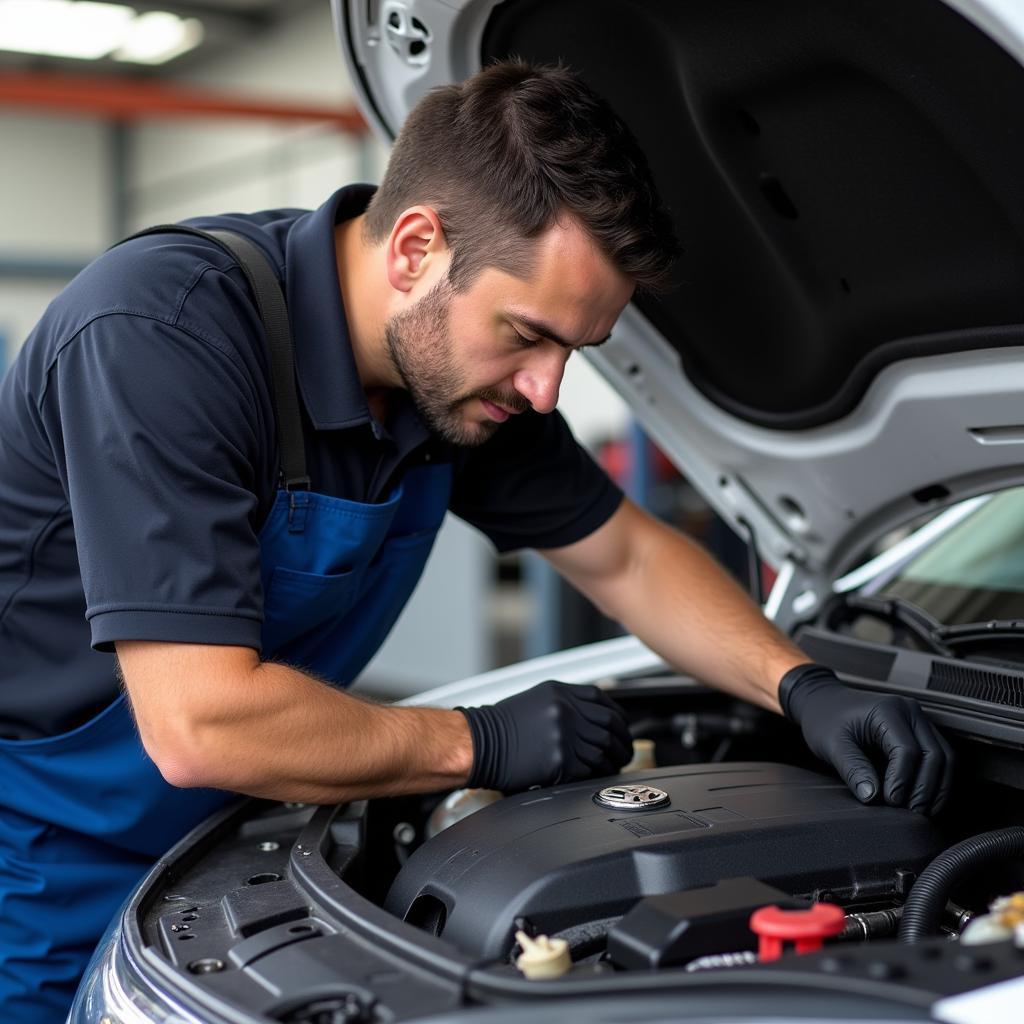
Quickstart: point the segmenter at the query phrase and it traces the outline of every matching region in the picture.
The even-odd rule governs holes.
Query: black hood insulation
[[[802,429],[827,423],[852,411],[879,370],[897,360],[960,350],[1024,345],[1024,68],[972,24],[938,0],[691,0],[669,3],[652,0],[515,0],[495,8],[483,44],[483,63],[515,54],[536,62],[564,61],[607,98],[640,139],[683,246],[675,287],[667,296],[639,298],[639,307],[680,352],[687,375],[710,399],[749,422],[779,429]]]

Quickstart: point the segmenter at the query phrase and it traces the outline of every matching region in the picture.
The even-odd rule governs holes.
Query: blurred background
[[[155,5],[76,2],[72,0],[0,0],[0,375],[13,359],[46,304],[85,264],[114,242],[140,228],[200,214],[320,205],[339,186],[358,181],[377,182],[387,164],[387,148],[370,133],[357,110],[334,34],[328,0],[208,0]],[[566,588],[536,555],[496,557],[489,543],[449,516],[419,588],[385,646],[368,668],[359,686],[382,696],[396,696],[529,657],[617,634],[620,630]],[[633,424],[626,407],[583,359],[571,361],[559,405],[580,438],[635,500],[704,541],[742,579],[747,574],[746,551]]]

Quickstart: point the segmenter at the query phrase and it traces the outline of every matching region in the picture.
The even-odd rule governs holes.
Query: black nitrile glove
[[[818,664],[804,664],[787,671],[779,686],[779,700],[786,717],[799,724],[811,752],[831,763],[855,795],[864,803],[872,802],[879,790],[879,779],[870,756],[887,761],[883,790],[884,802],[927,814],[937,814],[948,796],[951,784],[953,753],[944,739],[935,731],[915,701],[901,697],[870,694],[842,685],[832,670]]]
[[[467,785],[514,794],[536,785],[545,786],[614,773],[632,757],[631,739],[625,716],[619,706],[595,686],[548,681],[489,706],[456,709],[462,711],[469,722],[473,745],[473,768]]]

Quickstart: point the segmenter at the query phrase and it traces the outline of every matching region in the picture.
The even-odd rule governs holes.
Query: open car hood
[[[492,60],[514,54],[538,62],[564,61],[606,97],[639,138],[684,247],[675,286],[666,296],[639,299],[626,310],[607,345],[590,356],[662,448],[739,533],[754,533],[762,557],[783,571],[774,604],[809,612],[881,533],[926,511],[1024,480],[1024,9],[1019,0],[819,0],[393,0],[332,0],[342,47],[368,119],[392,139],[409,109],[430,87],[462,79]]]

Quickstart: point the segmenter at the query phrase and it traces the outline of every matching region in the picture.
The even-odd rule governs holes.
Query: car
[[[667,455],[777,574],[764,608],[809,654],[856,688],[914,697],[955,749],[959,768],[950,804],[933,820],[900,808],[860,804],[805,748],[791,723],[677,674],[631,636],[559,653],[432,690],[409,701],[450,707],[499,699],[548,678],[605,686],[627,711],[639,755],[623,774],[509,796],[467,791],[321,807],[240,800],[177,843],[138,886],[100,944],[71,1012],[71,1024],[166,1022],[546,1021],[1019,1020],[1024,988],[1024,478],[1024,6],[1007,0],[693,0],[672,4],[650,0],[333,0],[340,43],[368,119],[390,138],[419,96],[507,55],[570,65],[610,102],[639,138],[684,244],[677,285],[663,297],[639,296],[592,359]],[[879,553],[884,537],[913,532]]]

